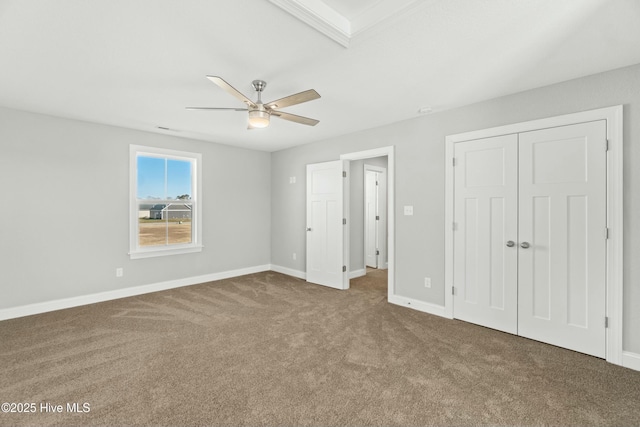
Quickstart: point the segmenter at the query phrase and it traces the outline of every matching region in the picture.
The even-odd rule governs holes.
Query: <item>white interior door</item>
[[[518,329],[520,335],[596,356],[605,357],[605,340],[606,184],[606,124],[604,120],[523,133],[520,134],[519,251],[519,302]]]
[[[379,213],[379,203],[378,172],[373,170],[365,170],[365,262],[367,267],[378,268],[379,264],[379,233],[378,229]]]
[[[388,190],[387,181],[387,169],[383,167],[367,166],[368,167],[377,168],[378,172],[377,180],[378,184],[378,217],[377,226],[378,248],[378,269],[388,269],[388,224],[387,220],[388,214],[388,205],[387,194]]]
[[[517,134],[459,143],[455,147],[455,193],[454,218],[455,222],[454,243],[454,317],[463,320],[510,333],[517,333],[517,223],[517,181],[518,153]]]
[[[388,269],[387,248],[388,233],[387,226],[387,175],[386,168],[378,166],[365,164],[364,167],[365,197],[364,195],[365,205],[364,209],[365,215],[364,221],[365,227],[364,233],[365,239],[364,243],[365,253],[365,266],[381,269]]]
[[[348,263],[346,258],[348,241],[345,237],[346,226],[343,220],[346,216],[344,206],[345,191],[348,183],[345,177],[349,161],[340,160],[336,161],[307,165],[307,222],[306,281],[339,289],[347,289],[349,285],[347,269]]]

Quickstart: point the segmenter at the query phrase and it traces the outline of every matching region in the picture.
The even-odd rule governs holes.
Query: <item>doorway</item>
[[[354,218],[361,223],[359,229],[364,230],[363,215],[353,217],[350,211],[351,199],[349,182],[351,177],[350,166],[352,161],[386,157],[387,163],[387,207],[386,211],[387,225],[387,294],[389,299],[395,295],[395,231],[394,220],[395,216],[394,193],[394,146],[380,148],[341,155],[338,161],[307,165],[307,281],[340,289],[349,289],[349,277],[356,276],[361,272],[351,270],[351,225]],[[342,218],[340,228],[322,226],[318,229],[317,225],[324,224],[327,218]],[[323,270],[310,277],[309,273],[314,265]],[[359,246],[363,246],[364,237],[353,241]],[[321,234],[325,236],[317,240],[311,235]],[[315,203],[324,198],[327,203]],[[316,248],[309,248],[309,244],[317,244]],[[320,207],[315,210],[313,204]],[[364,266],[364,261],[358,265]],[[343,181],[341,185],[336,181]],[[362,274],[367,273],[364,268]],[[332,225],[336,222],[331,220]]]
[[[386,251],[386,259],[380,270],[386,267],[387,285],[387,297],[393,296],[395,287],[395,208],[394,191],[395,146],[389,146],[375,149],[340,155],[340,160],[349,160],[352,164],[361,165],[354,168],[350,166],[351,177],[354,181],[358,179],[362,182],[359,193],[351,191],[348,197],[350,209],[348,222],[352,225],[349,234],[349,242],[350,252],[349,257],[350,277],[355,278],[366,274],[364,234],[365,225],[364,216],[364,164],[375,166],[379,168],[385,168],[386,176],[386,202],[381,217],[385,217],[386,239],[384,247]],[[381,270],[380,274],[384,274]]]

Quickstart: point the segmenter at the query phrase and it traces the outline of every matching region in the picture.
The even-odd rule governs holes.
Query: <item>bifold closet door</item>
[[[454,239],[454,318],[511,333],[517,333],[517,253],[517,203],[518,151],[517,134],[458,143],[455,147],[455,184],[454,215],[455,226]]]
[[[606,201],[606,121],[592,122],[523,133],[519,134],[519,211],[518,330],[519,335],[600,357],[605,357]]]

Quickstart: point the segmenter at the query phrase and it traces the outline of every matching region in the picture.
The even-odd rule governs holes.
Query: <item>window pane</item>
[[[139,227],[138,240],[140,247],[147,246],[154,246],[172,244],[185,244],[192,243],[192,203],[164,203],[160,204],[151,205],[148,210],[144,209],[150,205],[139,204],[139,216],[138,223]]]
[[[192,196],[191,180],[192,178],[191,161],[168,159],[167,162],[167,199],[191,200]]]
[[[153,157],[137,156],[137,199],[166,199],[165,188],[165,165],[166,159]]]
[[[139,218],[139,229],[138,238],[140,247],[149,246],[166,245],[167,237],[167,222],[159,219],[149,219]]]
[[[167,237],[168,244],[186,244],[192,242],[192,204],[174,203],[168,206]]]

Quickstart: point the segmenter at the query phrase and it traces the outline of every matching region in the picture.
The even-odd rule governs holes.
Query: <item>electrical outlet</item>
[[[427,277],[425,277],[424,282],[424,286],[427,288],[431,288],[431,278]]]
[[[123,277],[123,268],[116,268],[116,277]]]
[[[295,260],[297,259],[297,254],[295,253],[292,254],[292,259]]]
[[[413,206],[411,205],[407,205],[409,206],[404,206],[404,215],[407,216],[412,216],[413,214]]]
[[[294,176],[290,177],[289,178],[289,183],[291,184],[295,184],[296,182],[296,177]]]

